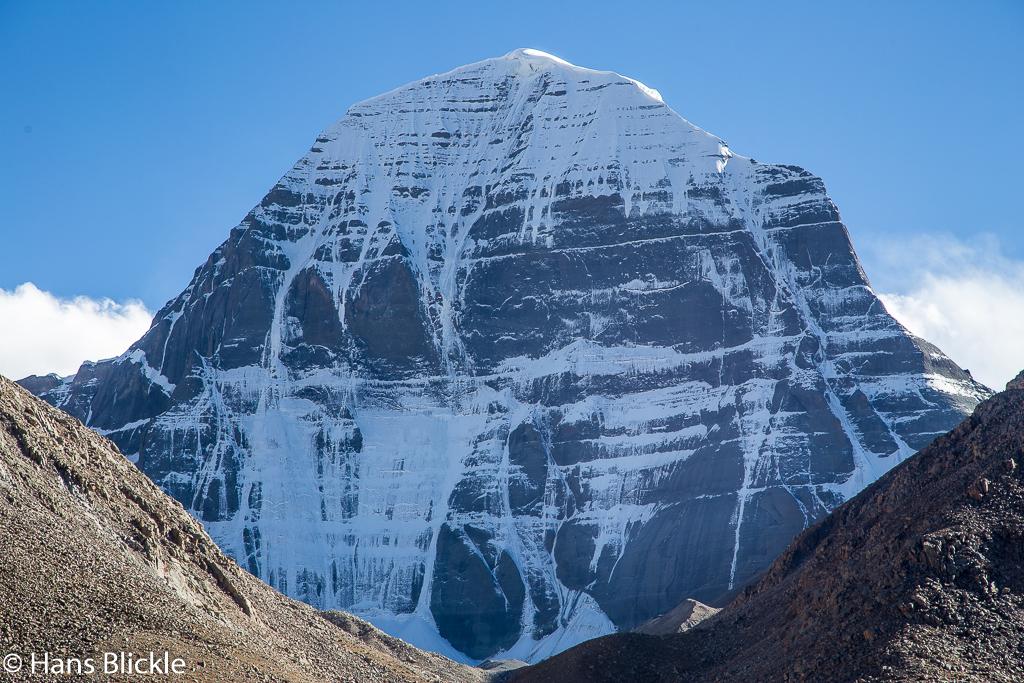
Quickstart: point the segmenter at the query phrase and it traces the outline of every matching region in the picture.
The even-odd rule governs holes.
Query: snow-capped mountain
[[[116,442],[146,473],[202,520],[214,538],[246,568],[282,591],[319,607],[348,609],[419,645],[471,660],[499,654],[534,661],[588,638],[637,625],[691,598],[715,604],[760,573],[796,533],[955,424],[988,392],[942,353],[895,322],[873,293],[822,181],[799,167],[756,163],[674,113],[654,90],[618,74],[581,68],[536,50],[518,50],[419,81],[355,105],[327,130],[197,271],[187,288],[158,312],[147,334],[119,358],[83,366],[73,379],[27,383]]]

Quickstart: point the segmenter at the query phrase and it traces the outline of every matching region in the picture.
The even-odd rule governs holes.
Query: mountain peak
[[[663,181],[681,188],[691,177],[721,173],[735,156],[721,139],[697,127],[666,106],[657,91],[636,80],[613,72],[584,68],[540,50],[523,47],[498,58],[487,59],[423,78],[351,106],[342,118],[323,132],[307,157],[281,183],[292,186],[308,182],[311,171],[324,191],[345,179],[353,169],[361,167],[367,180],[386,184],[383,190],[409,186],[396,180],[408,172],[419,179],[416,197],[460,196],[467,188],[518,184],[531,177],[528,186],[515,191],[530,194],[535,205],[526,223],[539,223],[556,187],[548,187],[555,179],[591,194],[623,196],[628,214],[640,203],[666,194],[629,191],[627,187],[655,187]],[[403,222],[417,232],[434,223],[434,206],[421,202],[405,209],[428,211],[421,220]],[[675,192],[677,206],[685,197]]]
[[[518,48],[506,54],[504,58],[511,59],[534,61],[540,60],[553,62],[560,65],[572,68],[581,68],[563,59],[550,53],[534,48]]]
[[[558,68],[569,70],[584,74],[592,74],[604,76],[611,76],[623,79],[632,83],[646,96],[664,105],[664,101],[659,91],[646,85],[639,80],[611,71],[603,71],[579,66],[550,53],[534,48],[519,48],[508,53],[503,58],[507,60],[515,60],[528,65],[535,70],[540,70]]]
[[[468,83],[479,85],[508,78],[529,80],[541,74],[559,74],[567,84],[582,82],[590,87],[583,88],[583,92],[601,92],[608,85],[632,85],[645,100],[652,100],[659,104],[665,104],[660,92],[636,79],[614,71],[594,69],[577,65],[548,52],[533,48],[518,48],[498,57],[490,58],[467,64],[408,83],[392,90],[370,98],[358,104],[353,108],[383,100],[390,100],[404,93],[469,79]]]
[[[985,392],[934,347],[907,334],[878,304],[822,181],[798,167],[755,163],[674,113],[647,87],[612,72],[586,69],[529,48],[425,78],[351,107],[243,220],[126,355],[89,366],[60,384],[34,382],[32,387],[116,441],[150,476],[205,522],[215,538],[248,569],[284,592],[324,608],[351,608],[417,644],[471,660],[501,655],[534,661],[586,638],[639,625],[689,597],[716,606],[762,571],[791,537],[961,419]]]

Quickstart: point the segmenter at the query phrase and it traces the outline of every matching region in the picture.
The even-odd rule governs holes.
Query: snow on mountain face
[[[473,660],[498,654],[534,661],[588,638],[642,623],[691,597],[714,605],[761,572],[796,533],[958,422],[987,392],[932,345],[913,337],[890,317],[869,286],[835,208],[818,178],[794,166],[765,165],[733,154],[724,142],[677,116],[651,88],[617,74],[583,69],[535,50],[519,50],[411,84],[354,106],[329,129],[197,271],[187,289],[158,312],[148,333],[119,358],[88,365],[57,387],[38,382],[48,398],[116,441],[141,468],[203,521],[215,539],[245,567],[283,592],[317,606],[349,610],[418,645]]]

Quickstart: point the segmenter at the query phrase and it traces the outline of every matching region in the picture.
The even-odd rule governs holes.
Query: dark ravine
[[[512,672],[506,679],[515,683],[562,681],[1019,681],[1024,677],[1024,372],[1005,391],[982,403],[961,425],[888,474],[796,539],[761,579],[716,616],[682,635],[659,637],[622,633],[588,642],[533,667]]]
[[[328,129],[198,269],[186,288],[158,312],[149,331],[118,358],[86,364],[71,378],[28,378],[23,384],[109,438],[164,490],[180,501],[238,563],[282,592],[320,608],[352,610],[419,645],[471,660],[495,657],[534,661],[587,638],[640,625],[690,597],[717,607],[765,570],[795,535],[960,420],[989,392],[932,345],[901,328],[874,294],[822,179],[796,166],[755,162],[679,116],[651,89],[618,74],[577,67],[533,50],[518,50],[396,89],[356,105]]]
[[[146,654],[154,650],[185,661],[185,674],[167,680],[240,683],[250,681],[291,683],[427,681],[483,681],[485,674],[406,645],[347,613],[320,613],[271,589],[228,559],[181,505],[162,492],[104,438],[0,376],[0,653],[21,655],[27,667],[32,653],[59,658],[95,658],[99,672],[88,680],[137,682],[142,677],[102,675],[103,652]],[[25,669],[17,675],[0,674],[2,680],[23,681],[83,680],[78,676],[47,675]]]

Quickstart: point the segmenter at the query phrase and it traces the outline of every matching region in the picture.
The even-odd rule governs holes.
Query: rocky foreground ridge
[[[186,673],[168,679],[210,682],[278,681],[291,683],[429,681],[480,681],[485,674],[407,645],[346,613],[320,613],[304,604],[288,599],[238,567],[217,546],[181,505],[161,491],[107,440],[0,376],[0,655],[21,655],[24,668],[19,673],[1,672],[0,679],[15,681],[61,681],[65,680],[138,681],[141,676],[48,674],[28,669],[31,653],[56,659],[94,657],[99,667],[105,652],[141,654],[156,650],[184,660]]]
[[[1024,677],[1024,372],[1005,391],[982,403],[961,425],[888,474],[795,540],[760,580],[723,611],[682,635],[659,637],[623,633],[588,642],[539,665],[513,673],[508,680],[523,683],[533,681],[1019,681]]]

